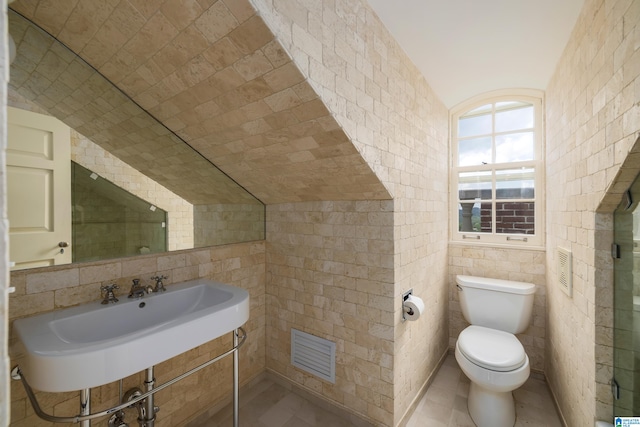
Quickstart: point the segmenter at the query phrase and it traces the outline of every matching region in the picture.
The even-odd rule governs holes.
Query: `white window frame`
[[[544,130],[544,97],[543,92],[535,90],[509,90],[492,92],[473,98],[453,108],[450,115],[450,233],[452,242],[462,242],[466,244],[513,247],[544,248],[545,226],[545,209]],[[458,181],[459,173],[467,171],[491,171],[522,167],[535,167],[534,224],[535,234],[519,234],[495,233],[495,217],[492,221],[493,232],[459,231],[459,204]],[[494,163],[482,165],[466,166],[458,166],[458,119],[465,114],[474,109],[485,105],[505,101],[520,101],[530,103],[534,106],[534,160],[522,162]],[[491,201],[495,213],[496,198],[494,192]],[[497,133],[493,130],[491,135],[492,139]],[[495,178],[491,183],[495,190]]]

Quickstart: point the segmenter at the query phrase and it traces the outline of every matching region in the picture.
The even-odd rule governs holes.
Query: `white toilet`
[[[456,343],[455,356],[460,368],[471,381],[468,399],[468,408],[471,417],[478,427],[512,427],[515,423],[515,404],[511,392],[524,384],[530,373],[529,360],[521,344],[514,334],[522,332],[528,327],[532,312],[535,289],[535,284],[461,275],[456,277],[459,298],[462,312],[465,318],[471,325],[461,332]]]

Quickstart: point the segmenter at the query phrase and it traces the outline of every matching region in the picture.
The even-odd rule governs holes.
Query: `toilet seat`
[[[489,370],[500,372],[506,372],[515,370],[523,366],[527,359],[526,354],[522,345],[514,335],[506,332],[474,325],[471,325],[461,332],[458,338],[458,347],[463,356],[476,365]]]

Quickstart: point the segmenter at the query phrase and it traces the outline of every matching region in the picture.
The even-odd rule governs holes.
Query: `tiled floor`
[[[469,415],[467,408],[467,398],[470,382],[460,369],[453,355],[449,355],[441,367],[429,388],[415,410],[406,427],[475,427]],[[562,427],[549,391],[544,381],[532,375],[522,387],[513,392],[516,405],[516,420],[515,427]]]
[[[298,394],[292,392],[290,388],[277,383],[269,379],[262,379],[249,390],[241,389],[239,420],[240,427],[311,427],[315,426],[334,427],[368,426],[370,424],[350,420],[346,414],[340,416],[322,408],[320,402],[314,403]],[[233,426],[232,417],[232,407],[230,404],[208,419],[190,423],[188,427],[229,427]]]
[[[260,381],[248,390],[242,390],[240,410],[240,427],[346,427],[367,425],[337,415],[301,396],[294,393],[288,388],[273,381],[266,379]],[[467,395],[470,382],[458,367],[453,355],[449,355],[438,372],[433,382],[417,406],[406,427],[475,427],[467,412]],[[530,377],[524,386],[514,392],[517,418],[515,427],[562,427],[546,385],[543,380]],[[229,405],[207,420],[202,420],[192,427],[225,427],[232,426],[231,409]]]

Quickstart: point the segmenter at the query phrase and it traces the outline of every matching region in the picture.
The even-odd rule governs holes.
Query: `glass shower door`
[[[640,202],[640,179],[636,178],[623,201],[614,214],[614,241],[618,245],[620,257],[615,261],[614,280],[614,376],[618,386],[619,398],[614,400],[614,416],[628,417],[640,415]]]
[[[84,262],[143,254],[165,252],[167,248],[167,212],[134,195],[76,163],[72,161],[72,222],[73,262]]]

